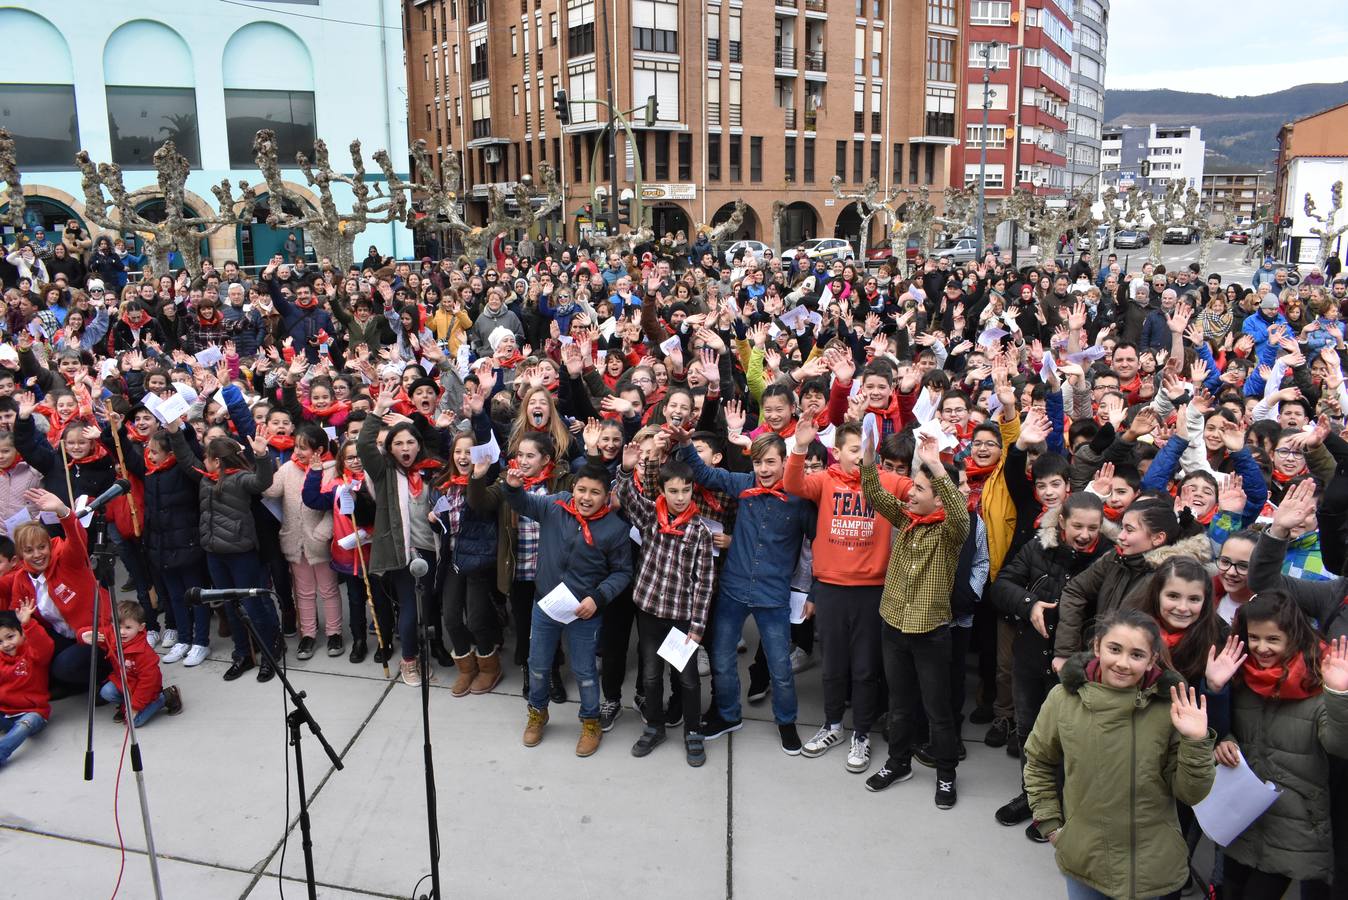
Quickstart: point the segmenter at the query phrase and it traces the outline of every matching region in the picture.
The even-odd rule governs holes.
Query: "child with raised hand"
[[[684,632],[690,642],[702,643],[715,587],[712,533],[701,520],[691,469],[684,463],[672,461],[659,468],[651,457],[642,462],[640,444],[624,447],[619,481],[615,492],[627,517],[641,534],[642,553],[633,588],[644,684],[646,726],[631,751],[634,756],[644,757],[665,740],[666,717],[662,703],[664,663],[657,651],[672,627]],[[689,766],[699,767],[706,761],[703,737],[698,729],[700,709],[699,671],[691,656],[679,674],[686,757]],[[640,463],[643,467],[641,482],[646,488],[637,488],[634,472]],[[669,443],[668,434],[657,435],[656,444]],[[658,486],[654,501],[646,492]]]
[[[1209,729],[1206,700],[1169,667],[1165,644],[1155,620],[1138,609],[1117,609],[1100,617],[1090,651],[1073,655],[1059,671],[1063,682],[1052,690],[1040,711],[1025,748],[1025,785],[1034,818],[1051,843],[1071,900],[1177,895],[1189,880],[1188,849],[1177,824],[1176,801],[1193,806],[1208,794],[1214,778],[1212,755],[1214,736]],[[1066,772],[1059,800],[1059,771]]]
[[[139,603],[134,601],[122,601],[117,604],[116,615],[126,676],[118,664],[117,652],[110,626],[100,629],[96,640],[107,656],[112,667],[110,676],[100,689],[100,697],[117,705],[113,721],[124,722],[126,701],[133,713],[135,726],[140,728],[162,709],[170,715],[181,714],[182,702],[179,690],[176,686],[163,687],[159,656],[148,642],[145,613]],[[88,630],[81,637],[87,644],[94,641],[94,633]]]
[[[51,712],[48,685],[48,671],[54,652],[54,643],[41,624],[32,619],[37,605],[35,599],[28,598],[15,610],[0,610],[0,768],[4,765],[23,742],[45,728]]]
[[[1330,791],[1331,756],[1348,757],[1348,638],[1339,637],[1326,646],[1287,593],[1275,590],[1261,593],[1238,610],[1233,630],[1248,652],[1243,655],[1225,653],[1209,661],[1206,674],[1209,690],[1221,690],[1230,684],[1230,731],[1216,747],[1216,761],[1234,768],[1243,757],[1255,774],[1278,785],[1280,792],[1274,803],[1225,849],[1225,897],[1235,900],[1277,900],[1294,880],[1302,881],[1302,896],[1315,900],[1328,900],[1335,866]]]

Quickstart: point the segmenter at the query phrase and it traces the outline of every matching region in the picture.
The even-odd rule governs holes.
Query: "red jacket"
[[[65,538],[53,538],[51,557],[45,574],[49,596],[77,637],[93,627],[93,613],[94,591],[100,591],[100,624],[107,625],[111,620],[108,593],[98,585],[89,563],[89,555],[85,530],[72,512],[60,520],[65,532]],[[18,609],[28,597],[36,600],[34,585],[26,570],[20,565],[13,573],[7,598],[0,595],[0,603],[11,609]]]
[[[0,654],[0,714],[17,715],[25,713],[37,713],[45,719],[49,718],[51,713],[48,683],[48,672],[54,651],[54,642],[34,617],[24,626],[24,641],[14,656]]]
[[[142,631],[122,647],[132,709],[138,712],[158,697],[163,687],[159,656],[149,644],[146,631]],[[115,637],[110,626],[103,628],[103,648],[112,664],[113,669],[109,679],[125,696],[128,692],[122,681],[116,658]]]

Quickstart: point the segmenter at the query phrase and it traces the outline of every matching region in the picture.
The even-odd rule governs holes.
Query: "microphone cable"
[[[110,900],[116,900],[125,871],[126,851],[119,818],[119,800],[120,784],[129,741],[130,729],[128,724],[124,729],[124,742],[120,756],[114,788],[114,821],[118,842],[120,857],[118,876]]]

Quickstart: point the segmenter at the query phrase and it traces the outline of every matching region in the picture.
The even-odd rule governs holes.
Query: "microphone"
[[[97,510],[118,497],[130,491],[130,483],[124,479],[118,479],[100,495],[91,501],[82,509],[76,511],[77,516],[81,517]]]
[[[270,596],[271,590],[261,588],[215,589],[191,588],[186,591],[185,598],[187,603],[194,605],[220,605],[227,602],[244,599]]]
[[[409,563],[408,569],[410,574],[415,578],[420,578],[426,575],[429,569],[428,563],[425,560],[418,556]]]

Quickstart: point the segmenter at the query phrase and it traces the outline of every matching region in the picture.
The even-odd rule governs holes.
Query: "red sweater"
[[[95,576],[89,565],[89,555],[85,530],[72,512],[60,520],[65,532],[65,538],[53,538],[50,560],[45,574],[49,596],[76,637],[93,627],[93,604],[95,591],[100,591],[100,623],[106,626],[111,620],[108,593],[98,586]],[[24,568],[18,567],[13,574],[7,598],[0,596],[0,603],[7,604],[5,608],[18,609],[28,597],[36,600],[35,585]]]
[[[882,440],[892,434],[902,431],[908,422],[914,421],[913,411],[918,395],[916,391],[905,394],[896,390],[893,395],[897,400],[892,413],[885,409],[877,409],[867,406],[866,412],[871,412],[877,415]],[[828,408],[830,424],[840,425],[844,422],[849,403],[851,383],[845,384],[835,380],[831,388]]]
[[[143,631],[122,646],[132,710],[139,712],[158,697],[163,687],[159,656],[149,644],[146,631]],[[103,628],[103,648],[112,664],[112,672],[109,679],[125,696],[128,692],[122,681],[116,658],[115,637],[110,626]]]
[[[48,670],[55,650],[52,639],[34,617],[24,627],[24,640],[13,657],[0,652],[0,713],[11,715],[37,713],[45,719],[49,718],[51,713],[48,683]]]

